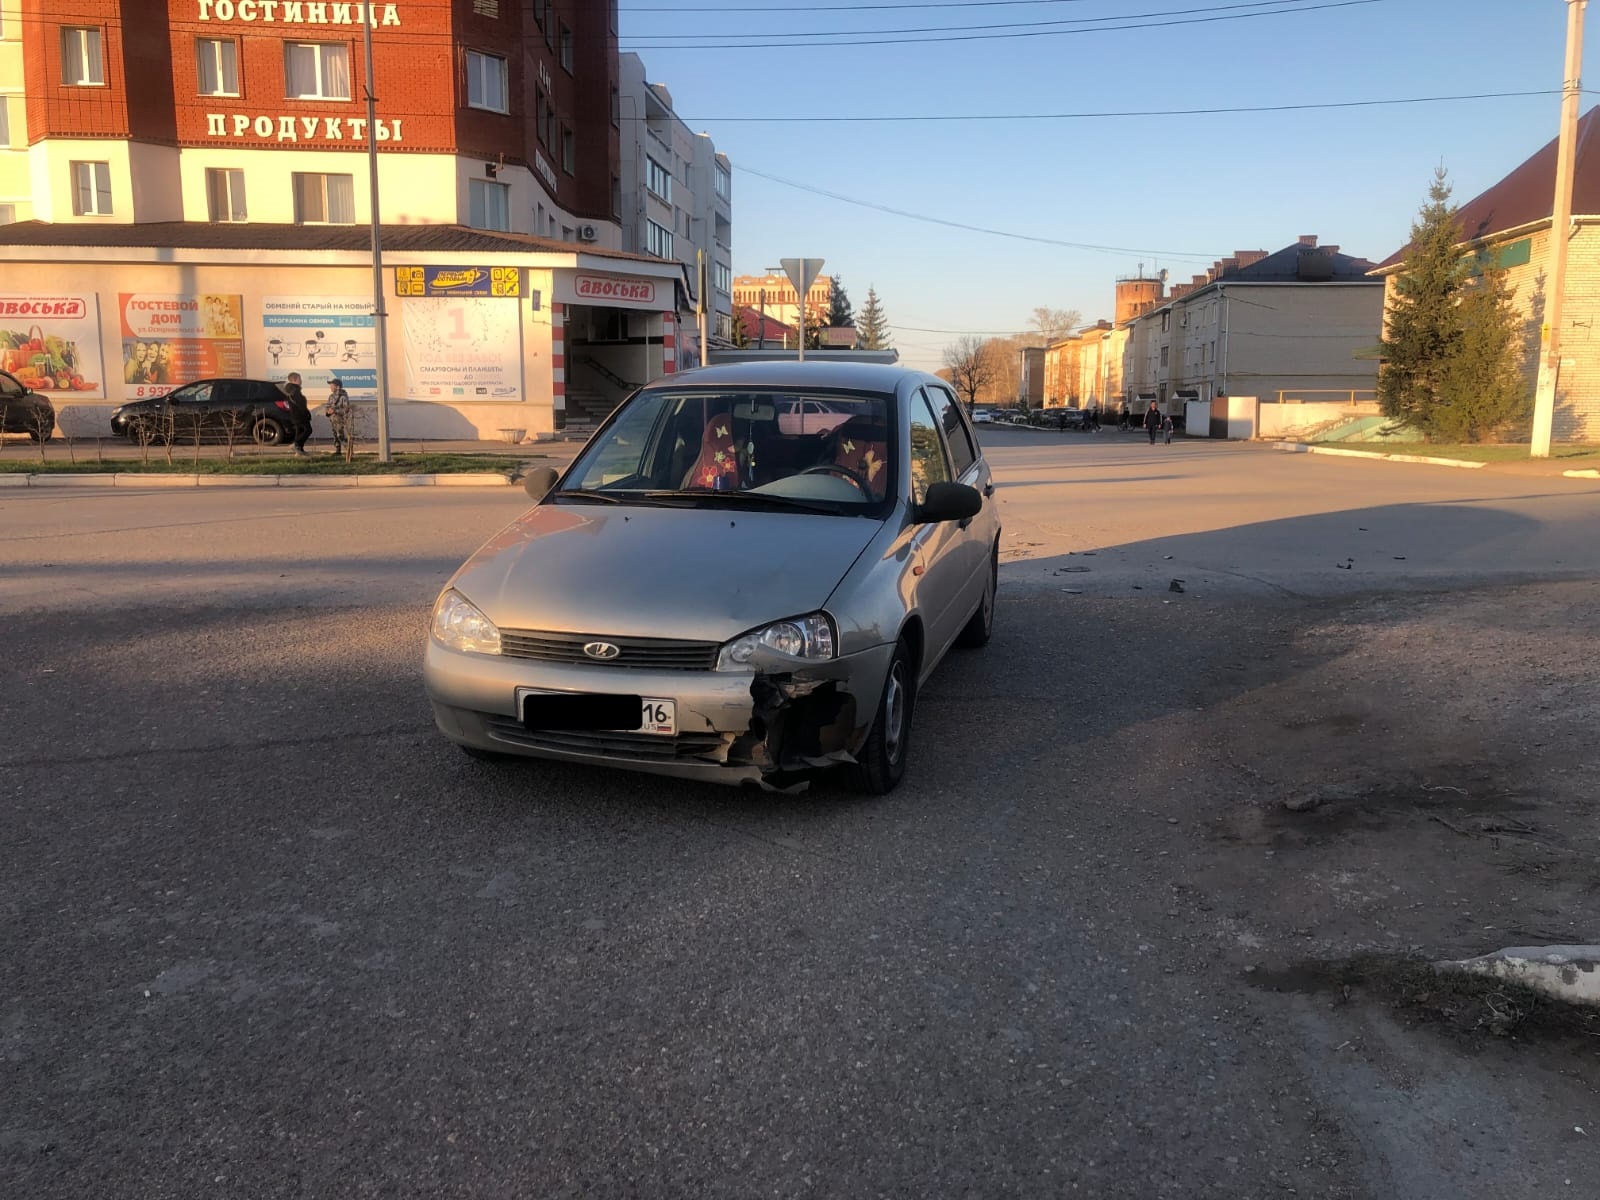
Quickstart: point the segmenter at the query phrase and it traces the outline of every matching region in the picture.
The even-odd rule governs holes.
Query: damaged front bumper
[[[852,762],[870,730],[894,648],[891,643],[785,673],[666,671],[551,663],[449,651],[430,639],[425,660],[425,681],[438,728],[450,740],[479,750],[616,767],[708,782],[757,785],[774,790],[797,790],[819,769]],[[671,736],[622,731],[529,730],[523,726],[517,704],[518,688],[577,693],[628,694],[672,699],[676,704],[677,732]]]

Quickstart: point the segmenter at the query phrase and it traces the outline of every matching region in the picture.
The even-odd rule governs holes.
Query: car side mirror
[[[953,482],[938,482],[929,486],[923,501],[916,509],[916,520],[920,523],[935,523],[964,520],[977,515],[982,508],[983,498],[977,489],[969,485]]]
[[[553,468],[545,466],[532,469],[523,477],[523,488],[533,502],[540,502],[554,487],[561,475]]]

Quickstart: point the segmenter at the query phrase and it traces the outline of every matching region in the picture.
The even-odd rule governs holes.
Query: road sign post
[[[795,288],[798,300],[798,361],[804,361],[805,317],[805,303],[809,288],[821,273],[825,260],[820,258],[804,259],[786,258],[780,260],[780,264]]]

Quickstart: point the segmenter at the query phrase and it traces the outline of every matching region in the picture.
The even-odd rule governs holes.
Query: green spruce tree
[[[1484,256],[1483,274],[1466,289],[1458,304],[1461,334],[1456,352],[1446,365],[1440,380],[1441,401],[1432,432],[1443,440],[1475,442],[1504,432],[1530,418],[1533,400],[1531,382],[1523,370],[1523,344],[1504,270],[1492,264],[1492,251]]]
[[[870,286],[862,312],[856,321],[860,347],[864,349],[879,350],[891,348],[892,338],[889,331],[889,324],[874,287]]]
[[[830,278],[832,284],[830,306],[827,316],[827,325],[834,327],[854,327],[856,322],[852,306],[840,277],[836,275]]]
[[[1383,360],[1378,379],[1378,398],[1384,415],[1433,437],[1447,399],[1442,384],[1450,364],[1460,352],[1464,334],[1460,299],[1472,266],[1457,250],[1463,235],[1444,168],[1439,168],[1411,232],[1411,246],[1390,296],[1381,351]]]

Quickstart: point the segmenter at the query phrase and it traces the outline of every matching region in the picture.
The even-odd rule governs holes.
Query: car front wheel
[[[904,775],[915,703],[916,668],[903,637],[897,642],[878,705],[872,729],[852,771],[852,782],[857,790],[870,795],[885,795],[898,785]]]
[[[252,438],[256,444],[264,446],[274,446],[280,444],[286,440],[284,428],[277,422],[265,416],[257,420],[252,428]]]

